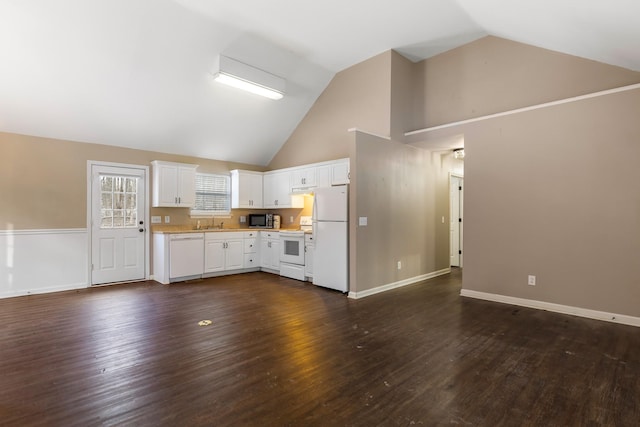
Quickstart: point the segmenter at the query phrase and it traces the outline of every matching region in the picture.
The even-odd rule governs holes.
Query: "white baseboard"
[[[446,274],[451,273],[451,268],[448,268],[414,277],[391,283],[362,291],[358,292],[349,292],[347,297],[354,299],[364,298],[365,297],[397,288],[413,284],[422,281]]]
[[[540,301],[488,293],[464,289],[460,291],[461,296],[520,306],[537,309],[545,310],[558,313],[599,320],[633,326],[640,327],[640,317],[631,316],[588,309]]]

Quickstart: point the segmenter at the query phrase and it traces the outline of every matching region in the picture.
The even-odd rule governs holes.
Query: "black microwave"
[[[248,227],[253,228],[273,228],[273,214],[248,214]]]

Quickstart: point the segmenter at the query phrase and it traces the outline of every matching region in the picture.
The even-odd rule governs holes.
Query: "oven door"
[[[280,262],[301,265],[305,265],[304,248],[304,234],[299,232],[280,232],[280,246],[281,250],[280,255]]]

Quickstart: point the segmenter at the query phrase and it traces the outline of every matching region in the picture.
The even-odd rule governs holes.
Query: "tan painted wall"
[[[199,165],[198,172],[225,173],[234,168],[261,170],[259,167],[248,165],[180,156],[108,146],[50,139],[6,133],[0,133],[0,198],[2,206],[0,210],[0,229],[40,229],[85,228],[87,213],[87,161],[89,160],[150,166],[151,160],[163,160],[195,164]],[[189,210],[185,208],[151,208],[151,215],[170,215],[173,224],[190,223]]]
[[[268,165],[270,169],[275,169],[349,157],[348,146],[352,137],[347,130],[351,128],[358,128],[382,135],[389,135],[390,85],[390,76],[391,50],[338,73],[333,79],[283,146]]]
[[[418,114],[416,123],[407,130],[419,129],[533,105],[640,82],[640,73],[495,37],[489,36],[418,63],[417,79],[414,84],[416,96],[414,103]]]
[[[463,287],[467,289],[640,317],[640,193],[636,190],[640,179],[640,121],[640,90],[627,92],[486,121],[465,128],[465,258]],[[537,286],[527,286],[528,274],[537,275]]]
[[[357,217],[364,216],[368,218],[368,226],[356,227],[355,249],[357,282],[351,284],[351,292],[359,292],[436,271],[436,235],[439,229],[448,230],[448,223],[443,224],[436,222],[436,176],[440,172],[439,157],[417,148],[358,132],[356,139],[357,190],[356,199],[356,210],[352,223],[357,225]],[[397,261],[402,262],[402,270],[397,269]]]
[[[407,130],[411,130],[416,122],[416,117],[421,117],[422,109],[416,109],[416,93],[421,93],[420,88],[415,86],[420,76],[421,68],[398,53],[392,50],[391,57],[391,93],[390,124],[390,134],[383,134],[391,136],[392,140],[401,141],[404,139],[404,134]]]
[[[626,94],[577,103],[432,132],[424,138],[439,139],[463,133],[465,141],[464,260],[463,288],[478,291],[636,316],[640,315],[640,309],[632,301],[639,301],[636,265],[639,253],[637,216],[639,200],[624,189],[618,190],[620,182],[638,182],[634,160],[638,158],[639,126],[637,120],[640,104],[637,95]],[[418,64],[415,105],[422,115],[413,128],[422,128],[628,85],[640,82],[640,73],[493,37],[487,37]],[[535,288],[525,285],[528,274],[537,275],[538,284]]]

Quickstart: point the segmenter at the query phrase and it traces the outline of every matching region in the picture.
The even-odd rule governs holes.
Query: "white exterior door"
[[[463,257],[462,250],[462,235],[463,225],[462,221],[463,217],[463,177],[451,176],[450,179],[450,266],[462,267],[462,261]]]
[[[146,194],[146,168],[106,166],[94,164],[91,167],[91,196],[90,200],[91,212],[91,285],[140,280],[145,279],[146,256],[145,244],[146,234],[145,214]]]

